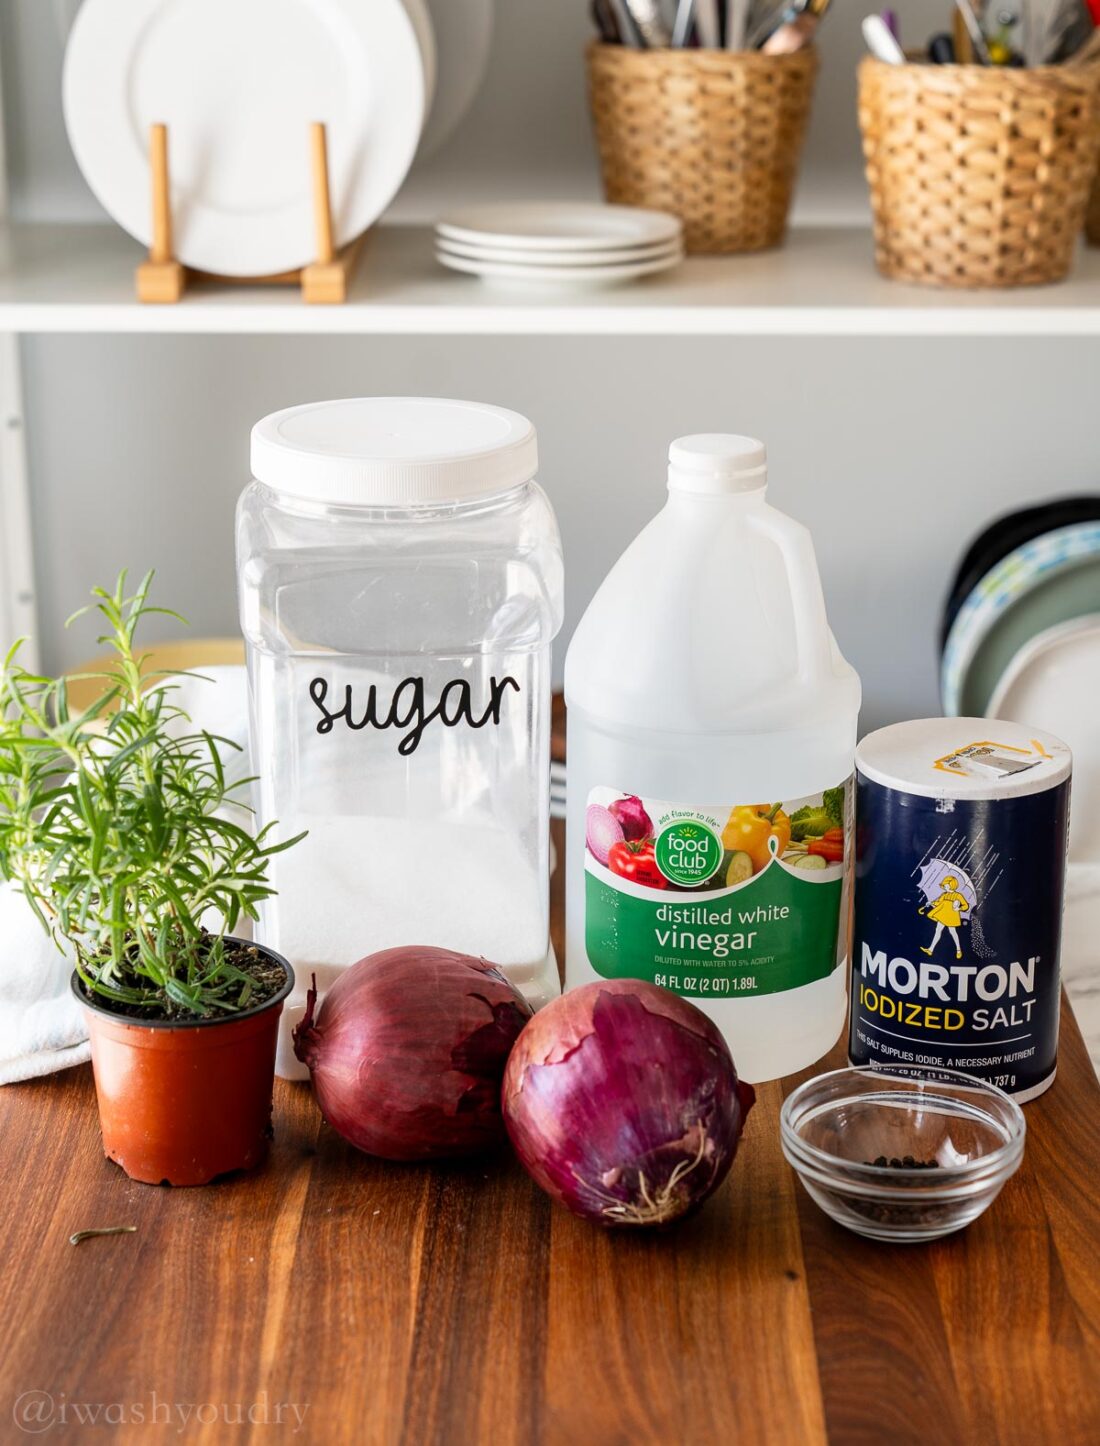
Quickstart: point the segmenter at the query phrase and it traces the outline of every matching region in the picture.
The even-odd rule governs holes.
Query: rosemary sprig
[[[302,837],[275,843],[269,826],[255,835],[220,813],[227,804],[248,807],[238,793],[254,780],[227,785],[220,752],[239,745],[197,729],[173,699],[176,689],[166,675],[150,671],[134,644],[138,624],[153,614],[179,616],[148,602],[152,573],[129,595],[124,571],[112,591],[96,588],[91,605],[73,617],[96,612],[106,627],[98,641],[114,655],[101,678],[103,695],[83,713],[71,711],[66,681],[31,673],[19,663],[20,642],[10,648],[0,673],[0,875],[16,882],[47,932],[72,947],[77,972],[90,995],[166,1017],[205,1017],[246,1007],[255,982],[235,965],[222,939],[274,892],[267,880],[269,859]],[[209,911],[218,924],[211,932],[202,924]]]

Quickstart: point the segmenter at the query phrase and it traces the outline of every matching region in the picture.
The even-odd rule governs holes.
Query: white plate
[[[383,212],[405,178],[418,144],[428,99],[424,62],[412,19],[400,0],[86,0],[69,35],[63,91],[66,125],[78,163],[101,204],[127,231],[148,245],[151,229],[147,150],[150,123],[168,123],[175,247],[179,259],[195,268],[228,275],[266,275],[303,266],[315,257],[308,132],[312,120],[327,122],[335,235],[341,246],[366,230]]]
[[[988,710],[988,716],[1022,723],[1055,734],[1067,743],[1075,756],[1070,831],[1070,857],[1076,862],[1100,862],[1100,614],[1073,619],[1043,631],[1018,650],[995,689]]]
[[[418,146],[422,147],[424,133],[431,123],[431,118],[435,111],[438,98],[438,49],[435,25],[426,0],[402,0],[412,23],[421,54],[425,81],[425,111],[421,121],[421,136]]]
[[[665,258],[642,263],[623,265],[558,267],[537,265],[519,265],[476,260],[452,255],[437,249],[436,260],[446,268],[486,278],[571,284],[586,283],[611,283],[630,280],[672,268],[680,264],[681,257],[675,253]]]
[[[430,155],[450,137],[468,111],[480,88],[489,61],[494,19],[494,0],[426,0],[434,28],[438,58],[438,77],[434,101],[419,150],[420,157]]]
[[[436,242],[437,250],[453,256],[474,260],[518,264],[528,267],[532,265],[558,266],[566,268],[642,263],[674,256],[678,259],[683,256],[683,245],[679,240],[654,246],[592,252],[548,251],[531,252],[516,248],[481,246],[459,242],[437,235]]]
[[[1036,537],[1012,551],[991,569],[972,590],[951,625],[941,661],[941,686],[944,714],[957,717],[963,710],[969,675],[995,625],[1004,626],[1005,619],[1042,588],[1100,557],[1100,520],[1067,525]],[[987,696],[991,692],[997,675],[989,679]],[[1055,619],[1044,617],[1043,623],[1050,625]],[[1065,621],[1066,613],[1056,621]]]
[[[679,219],[661,212],[595,203],[532,202],[515,204],[503,203],[472,207],[446,215],[437,224],[437,233],[456,241],[534,251],[573,251],[588,252],[673,242],[683,235]]]

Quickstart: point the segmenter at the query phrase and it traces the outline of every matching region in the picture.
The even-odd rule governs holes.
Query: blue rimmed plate
[[[948,635],[941,664],[941,688],[944,712],[950,716],[983,716],[996,685],[1018,651],[1036,634],[1068,620],[1100,611],[1100,522],[1083,522],[1051,531],[1016,548],[991,570],[971,592],[955,618]]]

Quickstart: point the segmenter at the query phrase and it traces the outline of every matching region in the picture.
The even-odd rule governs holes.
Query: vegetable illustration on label
[[[764,804],[734,807],[722,835],[722,843],[727,850],[745,852],[753,862],[755,872],[759,872],[767,866],[773,856],[773,839],[775,844],[774,856],[781,856],[791,840],[792,829],[790,817],[783,811],[781,804],[770,805]]]
[[[588,808],[586,816],[586,848],[601,864],[608,865],[611,849],[625,840],[625,834],[621,824],[608,807],[592,803]]]
[[[767,994],[795,988],[828,976],[838,967],[838,937],[845,878],[844,784],[807,799],[697,808],[598,787],[590,792],[586,815],[586,948],[592,968],[603,977],[641,978],[691,997]]]
[[[615,801],[609,806],[609,811],[619,823],[627,840],[643,840],[653,836],[653,824],[640,798],[634,794]]]
[[[658,869],[653,840],[630,842],[624,839],[612,845],[608,854],[608,868],[616,875],[653,888],[664,889],[668,887],[668,881]]]

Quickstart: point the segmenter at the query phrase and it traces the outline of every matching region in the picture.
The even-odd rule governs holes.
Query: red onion
[[[626,841],[635,841],[652,837],[654,830],[653,823],[644,806],[642,799],[637,796],[626,796],[609,804],[609,812],[620,823]]]
[[[590,804],[586,811],[586,843],[589,850],[600,863],[607,866],[610,848],[625,838],[624,828],[607,807],[597,804]]]
[[[609,980],[580,987],[552,1002],[528,1023],[512,1051],[504,1077],[503,1108],[508,1134],[525,1168],[543,1189],[578,1215],[604,1225],[663,1225],[694,1211],[718,1187],[732,1165],[744,1120],[756,1097],[751,1087],[739,1081],[725,1041],[713,1023],[691,1003],[651,984],[633,980]]]
[[[295,1054],[309,1067],[316,1095],[325,1118],[343,1137],[368,1154],[400,1162],[472,1154],[499,1145],[505,1137],[500,1108],[501,1079],[508,1054],[532,1010],[499,970],[484,960],[433,947],[401,947],[378,952],[351,966],[329,989],[314,1023],[316,988],[308,990],[306,1015],[293,1031]]]

